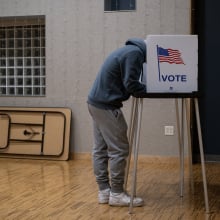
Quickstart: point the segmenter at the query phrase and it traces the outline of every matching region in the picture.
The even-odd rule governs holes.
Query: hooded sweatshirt
[[[146,60],[146,45],[143,39],[136,38],[132,38],[127,40],[124,46],[114,51],[107,57],[102,66],[98,74],[90,92],[88,96],[88,103],[98,108],[105,109],[113,109],[120,108],[123,106],[122,102],[128,99],[131,95],[135,97],[143,97],[146,92],[146,86],[140,82],[140,75],[142,71],[143,64]]]

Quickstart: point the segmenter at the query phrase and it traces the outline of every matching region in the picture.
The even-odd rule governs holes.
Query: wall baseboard
[[[205,156],[205,161],[208,162],[220,162],[220,155],[215,155],[205,154],[204,158]],[[199,154],[195,154],[193,158],[193,159],[195,163],[200,162],[200,155]]]
[[[156,163],[154,164],[163,163],[171,163],[176,164],[180,163],[179,157],[177,156],[159,156],[143,155],[139,155],[138,158],[138,162],[143,163],[152,163],[150,164]],[[72,153],[70,156],[70,160],[92,160],[92,154],[90,153]],[[188,157],[185,157],[184,162],[186,164],[188,164],[189,161]],[[131,158],[131,163],[133,160],[133,155]]]

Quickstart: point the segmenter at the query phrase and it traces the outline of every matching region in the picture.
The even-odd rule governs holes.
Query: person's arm
[[[143,69],[143,59],[140,53],[141,52],[135,51],[133,52],[128,54],[121,64],[121,69],[122,73],[123,81],[124,86],[128,93],[129,93],[133,96],[139,98],[146,96],[146,85],[140,82],[140,76]]]

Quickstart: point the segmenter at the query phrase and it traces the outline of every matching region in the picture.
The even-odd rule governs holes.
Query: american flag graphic
[[[171,48],[165,49],[161,47],[157,47],[158,50],[157,55],[158,53],[158,58],[159,62],[167,62],[171,64],[184,64],[182,57],[181,59],[181,54],[179,50],[169,49]]]

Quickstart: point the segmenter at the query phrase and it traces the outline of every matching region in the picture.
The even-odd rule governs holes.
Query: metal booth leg
[[[132,101],[131,112],[129,128],[128,134],[129,148],[129,155],[126,162],[125,178],[124,181],[124,189],[127,190],[127,185],[129,172],[131,156],[132,150],[134,140],[135,136],[134,138],[136,127],[137,121],[136,117],[137,113],[137,98],[132,97]]]
[[[138,108],[137,123],[137,127],[135,136],[134,153],[134,161],[133,174],[131,190],[131,198],[129,210],[129,213],[132,214],[133,210],[133,200],[135,196],[136,192],[136,188],[137,170],[138,152],[139,148],[140,134],[141,126],[142,114],[143,104],[143,100],[142,98],[138,98],[137,101]]]
[[[189,167],[189,173],[191,185],[191,189],[194,194],[194,187],[193,174],[192,157],[192,150],[191,137],[191,133],[190,118],[189,107],[187,99],[185,97],[184,101],[186,114],[186,123],[187,129],[188,145],[188,153],[189,161],[188,159]]]
[[[205,205],[207,215],[209,212],[210,214],[209,205],[208,197],[207,186],[206,174],[205,167],[205,163],[204,156],[203,145],[202,136],[200,120],[199,108],[198,103],[198,99],[196,98],[194,98],[195,109],[197,126],[198,133],[199,145],[200,152],[201,166],[202,170],[203,184],[204,191]]]
[[[191,140],[190,121],[189,119],[190,115],[188,111],[188,107],[187,100],[186,98],[182,98],[181,101],[181,120],[180,122],[179,110],[178,99],[175,99],[176,111],[177,129],[178,135],[180,162],[180,197],[183,197],[184,189],[184,144],[184,129],[185,123],[184,125],[185,120],[184,119],[184,114],[186,118],[186,126],[188,142],[188,147],[189,165],[189,169],[191,184],[192,191],[194,191],[193,181],[192,162],[192,155]]]
[[[183,103],[184,101],[185,100],[181,99],[181,124],[180,123],[179,108],[178,103],[178,99],[175,99],[176,114],[177,128],[178,136],[179,148],[180,166],[180,197],[183,197],[184,179],[184,116],[184,107]],[[180,124],[181,125],[181,129],[180,126]]]

